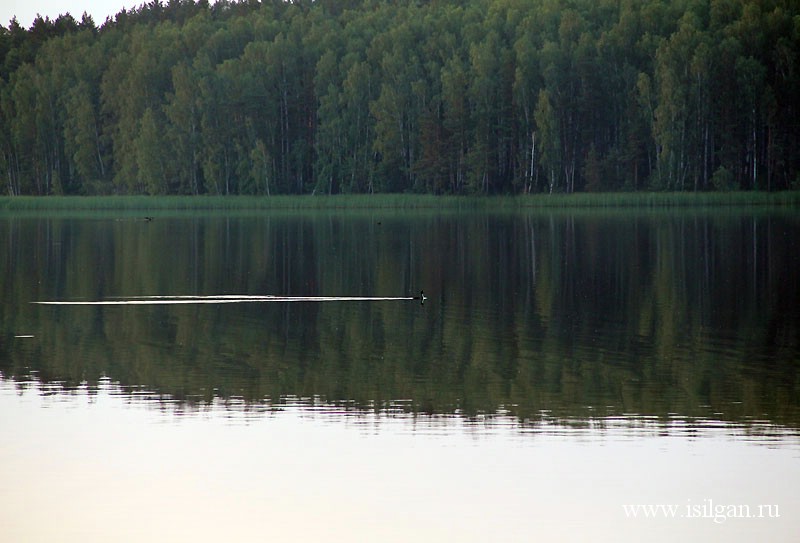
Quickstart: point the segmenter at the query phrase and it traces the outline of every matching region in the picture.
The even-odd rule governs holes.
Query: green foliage
[[[608,208],[612,209],[625,208],[649,210],[664,210],[676,208],[721,208],[751,206],[794,209],[800,207],[800,191],[765,192],[761,191],[736,191],[693,193],[663,192],[608,192],[600,194],[581,193],[565,194],[534,194],[510,196],[438,196],[429,194],[354,194],[326,196],[296,195],[268,195],[263,191],[260,196],[243,196],[206,195],[201,197],[185,196],[43,196],[0,196],[0,213],[55,212],[80,215],[85,212],[107,212],[113,216],[130,212],[138,215],[179,212],[215,211],[248,213],[269,210],[311,210],[318,209],[341,210],[426,210],[440,211],[487,210],[496,211],[545,208],[551,210],[563,209],[567,210]]]
[[[788,0],[652,1],[647,3],[587,0],[526,2],[487,0],[421,3],[356,0],[334,7],[328,3],[248,2],[187,2],[149,2],[98,27],[89,19],[38,19],[28,31],[14,21],[0,32],[0,173],[7,194],[270,194],[408,192],[440,194],[499,194],[640,189],[699,191],[715,189],[714,172],[730,172],[733,186],[755,190],[788,190],[800,174],[800,68],[800,5]]]
[[[139,131],[134,143],[137,175],[137,182],[133,188],[135,192],[142,192],[154,195],[165,194],[169,191],[166,181],[164,147],[158,124],[155,115],[149,107],[141,120]]]
[[[729,191],[734,189],[735,180],[733,174],[724,166],[720,166],[714,173],[711,178],[711,183],[716,190],[721,191]]]

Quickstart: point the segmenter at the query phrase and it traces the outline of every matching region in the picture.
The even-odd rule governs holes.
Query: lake
[[[795,541],[800,528],[800,214],[795,210],[726,208],[649,211],[568,211],[488,212],[359,210],[195,214],[162,212],[148,219],[130,214],[0,215],[0,524],[2,541],[212,541],[223,540],[368,541]]]

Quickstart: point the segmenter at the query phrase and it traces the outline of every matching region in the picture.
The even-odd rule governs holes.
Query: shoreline
[[[345,210],[413,210],[488,211],[552,209],[631,209],[646,210],[676,208],[770,207],[785,208],[800,208],[800,191],[764,192],[742,192],[710,192],[706,193],[664,192],[541,194],[510,196],[441,196],[421,194],[360,194],[311,196],[307,195],[250,196],[0,196],[0,213],[24,211],[196,211]]]

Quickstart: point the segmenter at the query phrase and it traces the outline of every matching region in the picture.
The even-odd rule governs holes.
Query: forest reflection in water
[[[149,222],[96,218],[9,217],[0,222],[3,304],[0,308],[0,374],[20,386],[61,394],[109,391],[185,414],[215,407],[251,414],[288,407],[352,417],[456,418],[474,425],[509,424],[520,430],[627,428],[630,433],[670,432],[685,435],[723,427],[732,435],[772,442],[797,433],[800,423],[800,279],[798,272],[800,220],[794,212],[694,211],[494,214],[372,211],[353,214],[327,212],[241,216],[163,216]],[[127,306],[42,306],[30,302],[154,296],[270,295],[300,297],[409,297],[425,289],[426,304],[411,300]]]

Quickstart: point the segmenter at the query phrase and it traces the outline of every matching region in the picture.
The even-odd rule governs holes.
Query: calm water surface
[[[795,541],[800,529],[800,219],[796,212],[745,212],[445,214],[374,212],[236,216],[78,217],[0,216],[0,533],[2,541],[274,540],[279,537],[303,541],[673,541],[680,538],[710,541]],[[180,303],[155,297],[226,296],[225,303]],[[387,297],[393,300],[316,300],[309,297]],[[279,296],[283,299],[242,299],[238,296]],[[408,300],[423,288],[428,300]],[[83,305],[39,305],[44,301]]]

